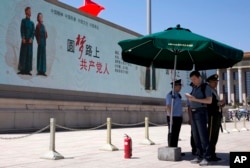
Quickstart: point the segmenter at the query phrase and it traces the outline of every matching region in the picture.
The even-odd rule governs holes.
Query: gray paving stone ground
[[[176,162],[170,161],[162,161],[158,160],[158,148],[160,147],[167,146],[167,126],[151,126],[149,129],[149,139],[153,141],[156,145],[144,145],[140,143],[145,139],[145,131],[144,127],[128,128],[120,128],[112,129],[112,144],[118,148],[118,151],[104,151],[100,150],[106,143],[107,134],[106,129],[82,131],[62,131],[56,133],[55,150],[66,158],[59,160],[55,160],[41,159],[49,150],[50,136],[49,132],[36,134],[25,138],[19,139],[6,140],[0,139],[0,147],[1,151],[0,156],[0,167],[4,168],[73,168],[130,168],[135,167],[152,168],[185,168],[191,168],[200,167],[199,165],[190,163],[190,161],[193,157],[191,153],[190,142],[190,125],[182,125],[179,144],[182,150],[186,154],[181,161]],[[231,132],[234,128],[234,122],[227,122],[226,125],[227,129],[231,133],[220,133],[219,141],[217,147],[218,156],[224,159],[219,162],[210,162],[210,166],[206,167],[219,168],[229,167],[229,152],[236,151],[250,151],[250,131]],[[124,159],[123,143],[124,134],[125,133],[132,137],[133,143],[133,155],[131,159]],[[0,134],[0,137],[19,137],[27,134]],[[241,129],[243,126],[242,120],[237,123],[237,128]],[[245,127],[250,128],[250,123],[248,120]]]

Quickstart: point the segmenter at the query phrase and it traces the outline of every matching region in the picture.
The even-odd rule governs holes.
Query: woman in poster
[[[45,27],[43,23],[43,17],[42,13],[38,13],[37,18],[38,23],[37,23],[35,31],[35,36],[38,44],[37,55],[37,75],[40,75],[47,76],[46,73],[46,46],[47,32]]]

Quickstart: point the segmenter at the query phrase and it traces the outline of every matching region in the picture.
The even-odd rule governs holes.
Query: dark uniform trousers
[[[208,113],[208,127],[209,139],[209,143],[210,147],[211,157],[216,157],[215,150],[216,152],[216,146],[218,139],[220,129],[221,125],[222,116],[220,112],[218,111],[212,114],[210,113]]]
[[[218,140],[219,132],[220,131],[222,115],[220,111],[219,113],[218,101],[215,94],[213,92],[212,99],[212,103],[208,105],[207,104],[208,112],[208,125],[209,143],[211,155],[211,158],[216,157],[216,152],[215,154],[216,149],[216,145]]]
[[[191,132],[190,142],[192,150],[192,154],[195,155],[196,153],[196,149],[195,142],[193,136],[192,129]]]
[[[170,133],[170,116],[167,116],[168,132],[168,146],[171,147],[178,147],[179,134],[180,132],[182,121],[183,120],[182,117],[177,117],[173,116],[172,129],[171,135]]]

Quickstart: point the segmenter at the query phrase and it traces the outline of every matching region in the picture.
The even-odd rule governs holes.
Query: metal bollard
[[[55,128],[56,130],[55,125],[55,120],[56,119],[52,118],[50,120],[50,145],[49,150],[54,151],[55,151]]]
[[[154,145],[155,143],[149,139],[149,124],[148,117],[145,117],[145,138],[142,143],[142,144],[147,145]]]
[[[49,152],[42,157],[40,158],[47,159],[57,160],[60,159],[64,159],[64,157],[59,153],[55,150],[55,128],[56,130],[55,124],[56,126],[55,121],[55,120],[56,119],[52,118],[50,120],[50,143]]]
[[[119,149],[111,143],[111,124],[112,126],[111,118],[107,118],[107,140],[106,145],[105,145],[99,150],[111,151],[115,151]]]
[[[237,128],[236,115],[233,116],[234,126],[234,130],[233,128],[232,132],[237,132],[241,131]]]
[[[111,118],[107,118],[107,144],[111,144]]]
[[[223,124],[224,130],[223,128],[223,133],[230,133],[226,128],[226,118],[227,117],[223,116]]]
[[[246,122],[245,124],[246,120],[246,118],[247,117],[243,116],[243,128],[241,128],[241,131],[248,131],[250,129],[246,128]]]

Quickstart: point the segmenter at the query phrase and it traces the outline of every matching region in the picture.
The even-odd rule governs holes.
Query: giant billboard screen
[[[151,72],[151,82],[154,86],[154,88],[145,89],[146,68],[124,62],[121,58],[121,49],[117,43],[118,41],[139,36],[138,34],[114,24],[99,18],[94,18],[82,13],[74,8],[56,1],[42,0],[37,1],[31,0],[17,0],[13,1],[5,0],[1,0],[0,15],[1,20],[0,29],[1,32],[0,41],[1,48],[0,53],[0,85],[6,85],[32,87],[76,91],[135,96],[158,98],[165,98],[167,92],[171,91],[172,70],[156,69],[154,73]],[[183,71],[177,71],[177,78],[182,79],[183,85],[182,93],[190,91],[189,82],[189,72]],[[25,11],[26,7],[31,7],[31,16],[29,21],[25,20]],[[43,22],[43,26],[38,24],[38,13],[42,13]],[[24,36],[30,36],[23,42]]]

